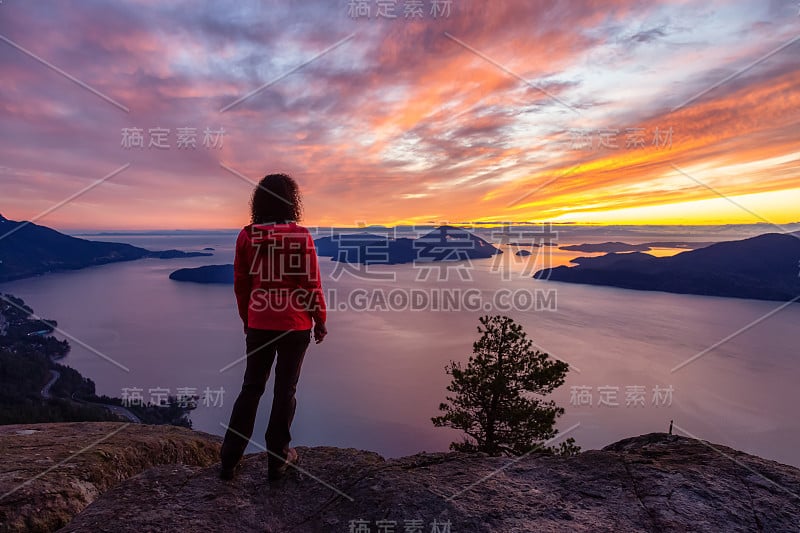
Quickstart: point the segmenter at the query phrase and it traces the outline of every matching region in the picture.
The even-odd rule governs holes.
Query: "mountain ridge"
[[[643,252],[611,253],[597,257],[579,257],[572,260],[577,266],[560,266],[535,272],[534,278],[543,280],[609,286],[639,290],[651,290],[678,293],[782,301],[790,301],[800,297],[800,239],[793,234],[768,233],[746,239],[720,242],[701,248],[687,251],[668,257],[656,257]]]
[[[403,264],[418,261],[453,261],[486,258],[503,252],[480,237],[460,228],[445,225],[437,228],[415,239],[402,237],[394,238],[367,232],[347,233],[314,239],[318,257],[329,257],[333,261],[374,265],[380,264],[385,265]],[[169,278],[176,281],[209,284],[232,284],[234,279],[232,263],[179,269],[170,274]]]
[[[152,251],[124,243],[95,241],[69,236],[51,228],[26,221],[12,221],[0,215],[0,283],[58,271],[74,270],[116,262],[150,258],[170,259],[175,258],[209,256],[214,254],[199,252],[185,252],[177,250]]]

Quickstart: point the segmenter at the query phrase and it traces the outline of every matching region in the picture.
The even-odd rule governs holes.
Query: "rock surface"
[[[63,531],[177,531],[362,532],[447,531],[451,533],[495,531],[502,532],[587,532],[754,531],[787,532],[800,531],[800,470],[720,446],[678,436],[651,434],[624,440],[598,451],[588,451],[571,458],[542,455],[513,459],[451,453],[421,454],[387,461],[372,452],[324,447],[300,448],[301,467],[277,482],[267,482],[267,454],[248,455],[236,479],[228,482],[217,479],[217,467],[158,466],[117,485],[79,514]],[[379,528],[379,520],[387,520],[394,528]],[[409,528],[417,519],[420,529]]]
[[[96,423],[82,422],[14,425],[0,426],[0,531],[53,531],[65,525],[99,495],[120,482],[151,467],[168,463],[184,463],[198,467],[210,465],[218,460],[219,438],[180,427],[114,423]]]

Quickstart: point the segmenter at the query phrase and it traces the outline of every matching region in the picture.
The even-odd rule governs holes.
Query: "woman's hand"
[[[317,344],[321,343],[324,339],[327,334],[327,330],[324,323],[315,323],[313,332],[316,345]]]

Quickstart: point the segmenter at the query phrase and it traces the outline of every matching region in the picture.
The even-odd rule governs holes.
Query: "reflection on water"
[[[675,373],[670,369],[776,308],[778,303],[633,291],[541,281],[520,275],[529,265],[506,260],[513,274],[505,276],[494,268],[496,258],[472,262],[469,280],[455,276],[443,283],[432,276],[426,281],[416,281],[417,270],[408,265],[381,268],[396,272],[396,282],[358,280],[346,274],[332,281],[335,263],[322,259],[323,283],[345,301],[350,291],[379,288],[477,290],[489,301],[497,289],[555,291],[557,309],[508,312],[544,350],[574,365],[566,384],[553,395],[567,411],[559,427],[580,426],[570,434],[584,448],[597,448],[631,435],[668,429],[669,421],[697,436],[800,467],[800,423],[793,409],[794,388],[800,380],[797,345],[793,334],[800,319],[800,305],[791,306],[740,334]],[[41,316],[56,319],[64,330],[131,369],[128,374],[74,342],[66,362],[97,382],[98,393],[120,396],[123,388],[169,388],[174,394],[178,388],[225,390],[222,406],[200,406],[192,415],[195,429],[221,434],[242,379],[242,363],[220,371],[244,355],[244,339],[230,287],[171,282],[167,275],[177,268],[231,262],[234,234],[173,237],[124,237],[125,242],[156,249],[173,248],[196,250],[209,246],[216,248],[215,257],[168,260],[143,260],[44,276],[0,285],[0,290],[23,297]],[[293,436],[297,445],[328,445],[369,449],[390,456],[445,449],[457,433],[431,425],[449,379],[443,368],[451,360],[465,361],[477,336],[479,308],[462,312],[333,310],[329,313],[329,336],[323,344],[310,346],[301,377]],[[263,439],[270,398],[265,394],[254,438]],[[653,389],[673,388],[671,405],[653,405]],[[554,251],[552,264],[565,264],[579,252]]]

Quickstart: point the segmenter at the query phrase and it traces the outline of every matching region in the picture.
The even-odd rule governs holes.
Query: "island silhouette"
[[[597,257],[579,257],[572,260],[577,266],[562,266],[540,270],[534,274],[534,278],[552,281],[610,286],[629,289],[659,291],[700,295],[783,301],[800,300],[800,238],[793,234],[769,233],[743,240],[722,242],[668,257],[657,257],[642,252],[612,253]]]

